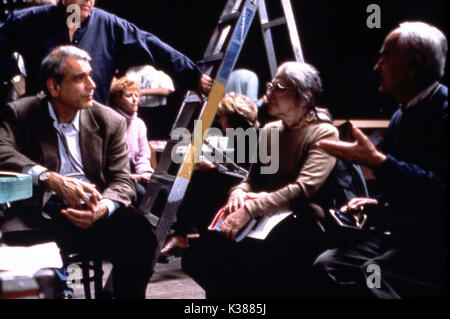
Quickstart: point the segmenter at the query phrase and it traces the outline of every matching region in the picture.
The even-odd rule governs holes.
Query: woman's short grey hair
[[[41,85],[45,92],[48,93],[47,89],[46,84],[47,79],[52,78],[58,83],[61,83],[64,77],[64,71],[66,58],[71,57],[77,59],[85,60],[89,62],[91,61],[90,55],[85,51],[74,46],[67,45],[65,46],[60,46],[51,51],[43,60],[41,64],[40,71]]]
[[[393,32],[398,35],[397,42],[399,44],[413,54],[419,54],[422,58],[424,62],[423,69],[424,75],[428,76],[433,80],[438,80],[444,76],[447,50],[447,40],[444,34],[437,28],[426,23],[417,21],[413,21],[409,22],[403,22]]]
[[[288,78],[296,88],[299,96],[306,100],[308,107],[314,107],[316,102],[316,98],[322,93],[322,84],[319,73],[316,68],[309,64],[298,62],[290,61],[282,64],[277,70],[277,74],[282,74]]]

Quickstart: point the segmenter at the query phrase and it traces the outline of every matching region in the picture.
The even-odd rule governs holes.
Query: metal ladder
[[[269,22],[265,0],[228,0],[216,26],[202,60],[197,62],[206,66],[204,73],[209,75],[215,80],[207,99],[200,97],[192,91],[188,91],[172,128],[172,132],[178,128],[189,129],[191,136],[190,142],[181,163],[177,164],[173,160],[172,154],[176,151],[180,140],[173,136],[168,140],[146,190],[146,194],[138,210],[145,215],[156,229],[157,245],[153,261],[153,268],[159,258],[161,249],[165,242],[179,207],[182,202],[195,166],[195,160],[200,154],[205,131],[210,127],[215,116],[216,109],[224,94],[228,79],[236,63],[257,10],[259,11],[260,21],[272,77],[276,72],[277,64],[272,39],[271,28],[283,24],[287,25],[292,43],[295,60],[302,62],[303,57],[291,5],[289,0],[280,0],[285,16]]]

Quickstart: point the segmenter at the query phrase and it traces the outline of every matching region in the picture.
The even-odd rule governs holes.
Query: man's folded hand
[[[67,218],[72,224],[83,229],[87,229],[91,227],[97,221],[105,216],[108,212],[108,207],[103,203],[101,203],[90,209],[83,209],[67,208],[61,210],[61,214]]]
[[[90,183],[85,182],[75,178],[63,176],[55,172],[50,172],[48,180],[46,182],[46,186],[55,192],[59,196],[63,199],[67,201],[70,207],[78,209],[82,209],[84,205],[89,208],[97,206],[102,197],[101,193],[97,190],[95,185]]]

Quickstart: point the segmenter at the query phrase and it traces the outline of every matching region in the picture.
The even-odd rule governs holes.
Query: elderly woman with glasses
[[[183,251],[188,247],[188,241],[187,234],[194,225],[201,237],[207,231],[207,227],[215,213],[223,204],[227,200],[229,189],[239,183],[242,178],[236,176],[228,175],[216,169],[215,165],[206,159],[199,163],[192,177],[182,205],[177,213],[177,221],[174,227],[174,234],[170,236],[166,243],[161,250],[162,255],[178,254]],[[225,134],[227,129],[242,128],[243,130],[252,129],[256,129],[260,126],[257,117],[257,107],[253,100],[245,95],[233,92],[230,92],[223,97],[218,106],[216,113],[216,117],[217,123]],[[234,152],[233,161],[240,167],[246,169],[250,166],[250,152],[246,152],[245,156],[242,156],[243,161],[238,161],[238,155]],[[233,146],[240,142],[237,141],[238,136],[235,136],[236,140],[234,142],[230,141]]]
[[[335,158],[317,147],[316,142],[325,139],[338,140],[338,131],[331,123],[330,116],[326,110],[317,106],[316,99],[322,91],[321,81],[317,69],[305,63],[287,62],[280,66],[274,80],[267,84],[265,97],[269,114],[280,120],[266,124],[259,136],[265,137],[269,153],[279,152],[279,156],[271,156],[279,160],[277,172],[263,175],[261,168],[272,163],[263,164],[259,161],[251,166],[249,176],[241,183],[231,190],[226,207],[227,215],[220,227],[220,232],[212,233],[209,241],[202,241],[197,247],[193,247],[183,260],[184,269],[205,289],[208,297],[275,297],[299,295],[298,278],[306,279],[313,262],[321,248],[322,233],[315,221],[315,216],[312,209],[315,197],[331,172],[336,162]],[[257,218],[283,210],[293,210],[292,214],[279,223],[264,240],[254,239],[248,237],[237,243],[233,241],[239,232],[253,218]],[[272,134],[278,135],[278,140],[270,138]],[[263,144],[260,139],[259,148]]]

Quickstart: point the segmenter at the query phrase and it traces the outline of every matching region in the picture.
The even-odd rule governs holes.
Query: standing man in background
[[[126,70],[134,64],[151,64],[163,70],[172,76],[176,84],[188,89],[194,89],[205,94],[211,89],[212,81],[210,77],[202,74],[198,66],[188,58],[168,45],[152,34],[140,29],[133,24],[103,10],[94,8],[96,0],[64,0],[56,6],[50,5],[36,7],[15,11],[9,15],[5,22],[0,25],[0,81],[11,81],[15,88],[23,87],[25,80],[12,56],[13,52],[18,52],[23,57],[27,74],[26,81],[26,94],[36,94],[39,88],[38,79],[40,62],[55,46],[66,44],[71,44],[87,51],[92,58],[93,78],[97,86],[94,93],[94,99],[102,103],[107,103],[111,81],[116,70]]]
[[[165,133],[171,120],[171,113],[167,104],[168,97],[175,89],[172,79],[168,75],[161,71],[156,69],[150,65],[143,65],[141,66],[131,67],[126,73],[126,77],[139,84],[141,97],[139,107],[138,115],[145,123],[147,127],[147,135],[148,139],[163,139],[166,135]]]

